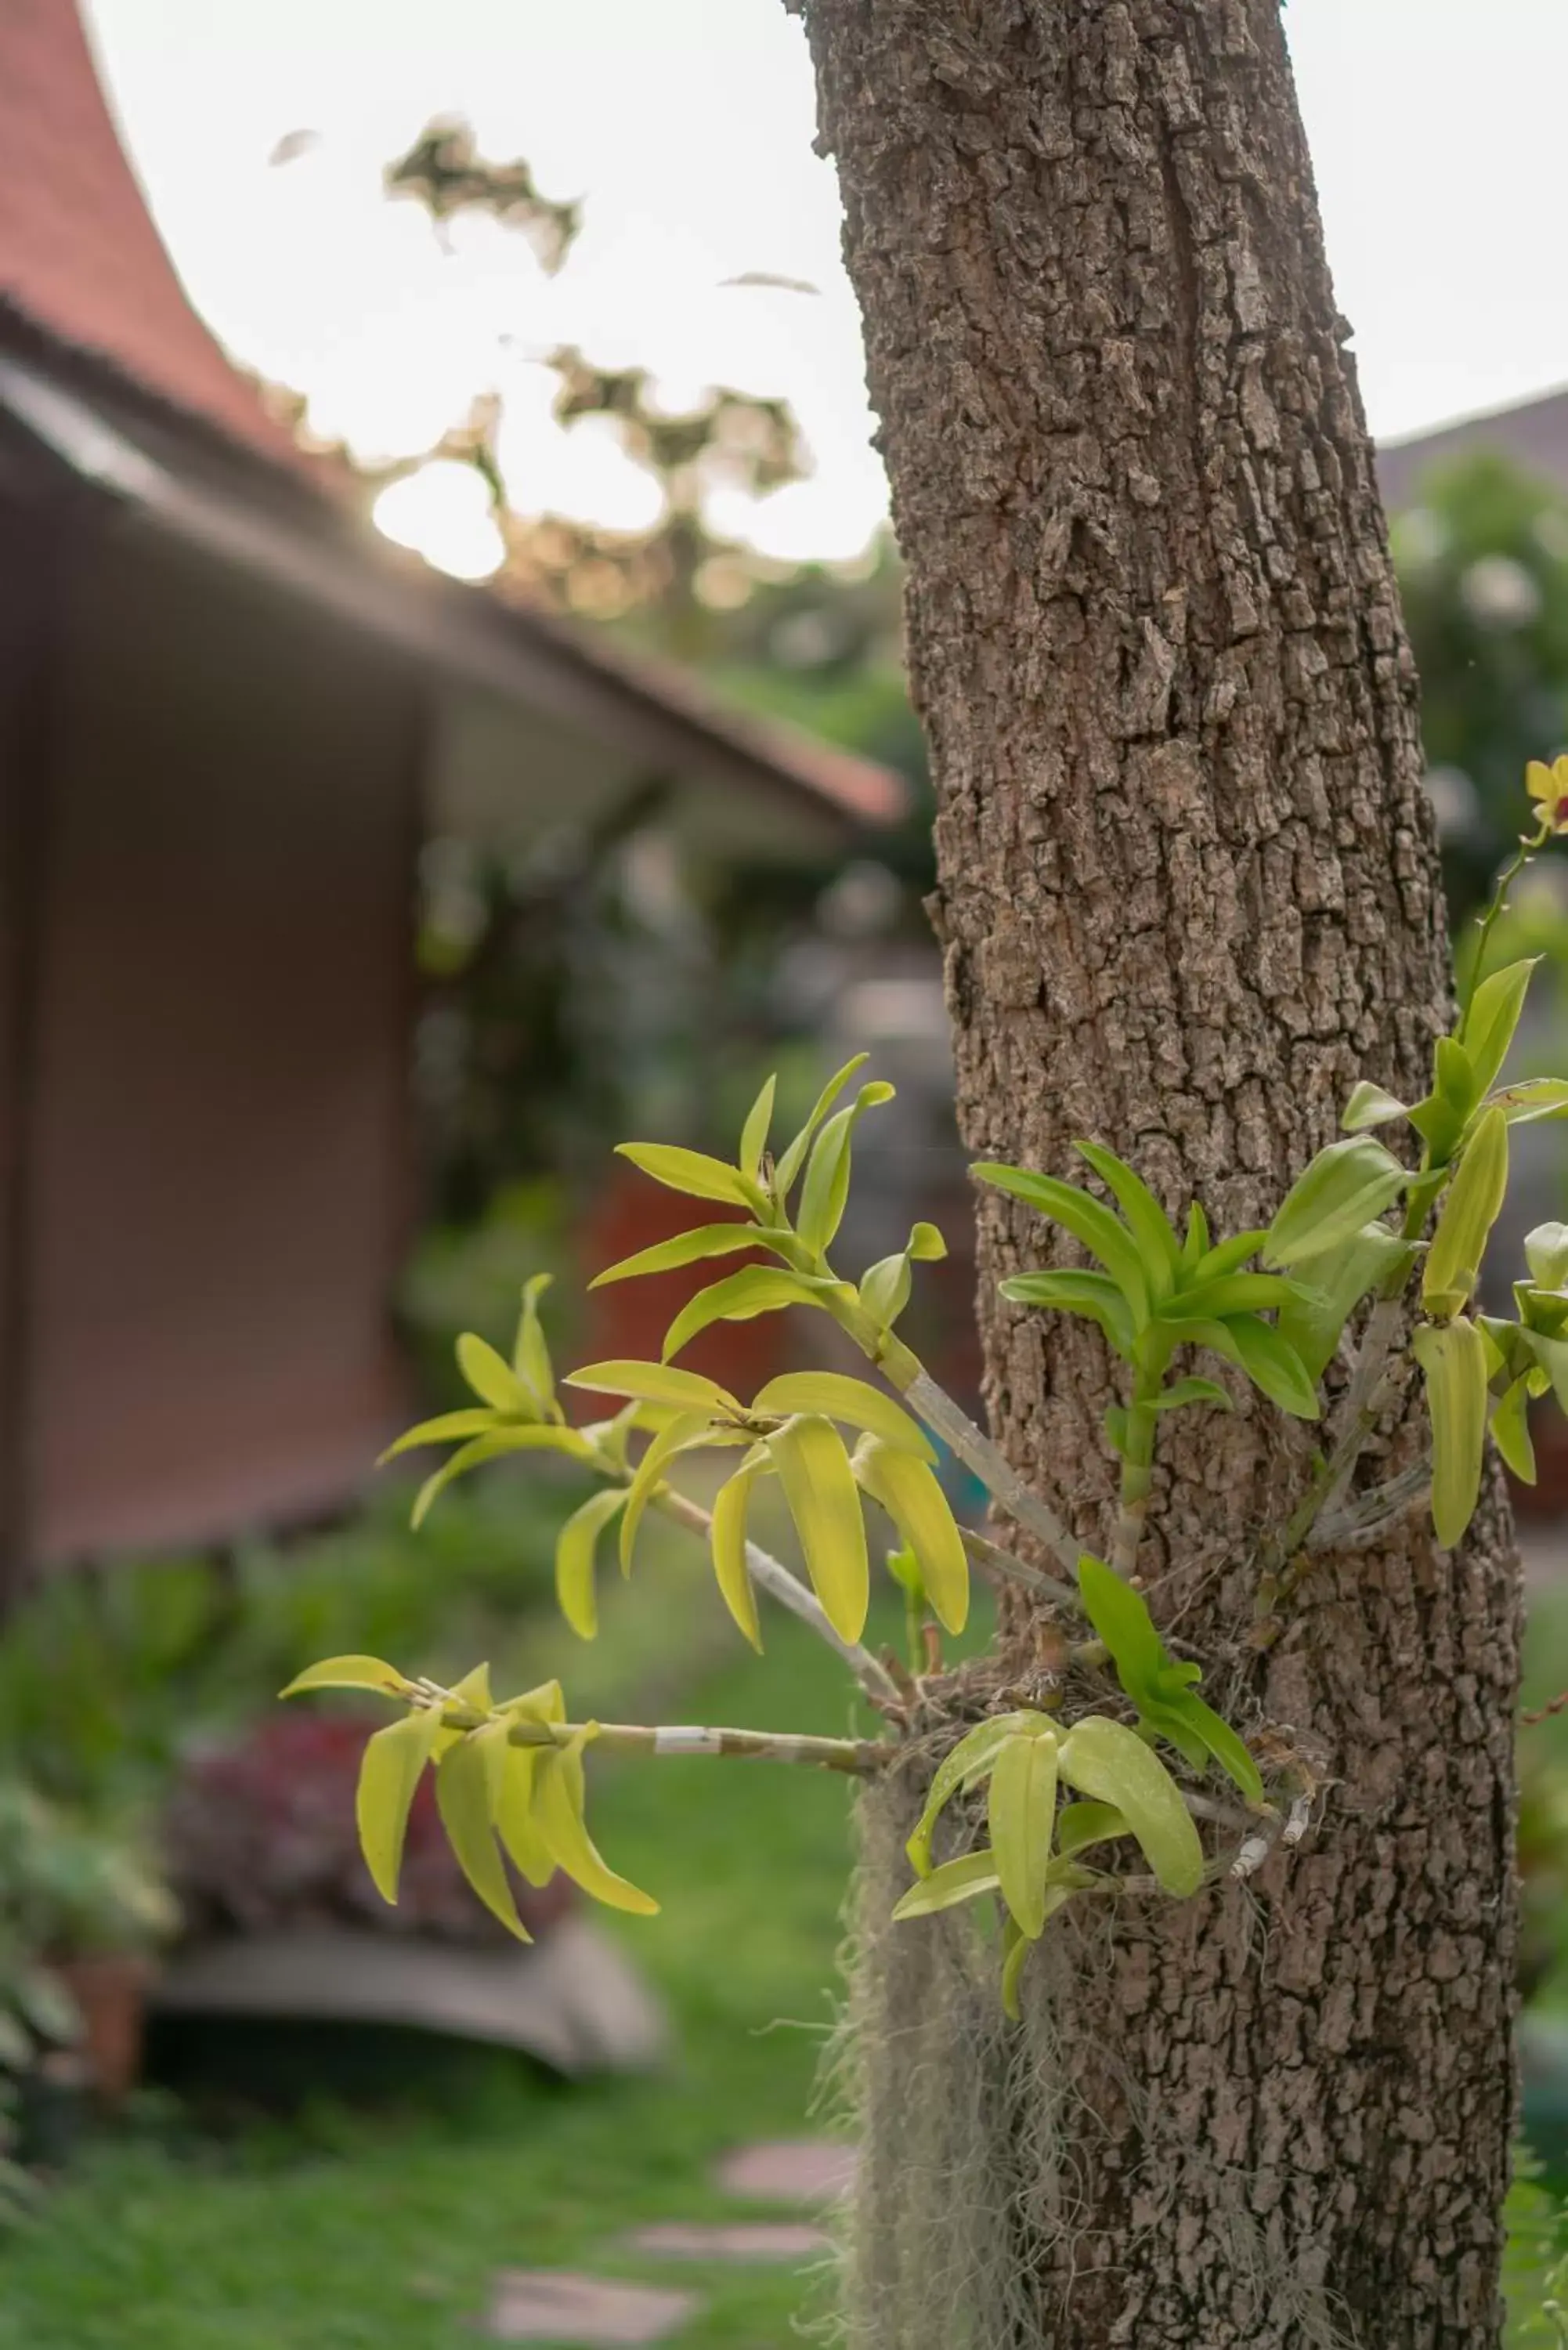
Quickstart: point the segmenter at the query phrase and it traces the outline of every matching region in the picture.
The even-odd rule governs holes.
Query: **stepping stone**
[[[721,2191],[739,2199],[780,2203],[819,2205],[837,2200],[850,2191],[857,2167],[857,2149],[840,2141],[815,2140],[762,2141],[733,2150],[721,2161],[716,2177]]]
[[[597,2279],[575,2272],[511,2270],[498,2274],[486,2325],[492,2338],[504,2342],[535,2342],[560,2345],[560,2350],[632,2350],[666,2341],[701,2306],[700,2297],[692,2293]]]
[[[657,2258],[745,2263],[795,2262],[813,2258],[832,2248],[832,2240],[823,2230],[801,2221],[760,2222],[711,2224],[662,2223],[640,2228],[625,2240],[629,2250]]]

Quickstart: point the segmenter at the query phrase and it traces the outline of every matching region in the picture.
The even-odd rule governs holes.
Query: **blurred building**
[[[72,0],[5,0],[0,10],[0,1589],[53,1559],[210,1539],[329,1507],[353,1489],[405,1405],[388,1302],[415,1209],[408,1090],[416,859],[424,838],[466,832],[520,844],[566,814],[580,823],[659,782],[674,841],[702,858],[788,858],[853,842],[898,812],[902,789],[885,769],[714,705],[688,676],[625,658],[583,630],[434,574],[372,533],[343,473],[304,452],[191,311],[119,144]]]
[[[1378,445],[1376,464],[1385,505],[1392,514],[1417,504],[1423,478],[1435,468],[1462,458],[1484,455],[1501,457],[1562,490],[1568,490],[1568,390],[1564,389]]]

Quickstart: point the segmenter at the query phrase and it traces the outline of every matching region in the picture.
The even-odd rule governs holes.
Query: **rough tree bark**
[[[1344,322],[1335,310],[1276,0],[806,0],[825,149],[836,158],[909,588],[909,667],[934,760],[940,881],[931,911],[944,951],[964,1139],[973,1149],[1070,1175],[1072,1136],[1092,1133],[1132,1158],[1174,1210],[1200,1197],[1219,1234],[1264,1222],[1361,1075],[1419,1092],[1449,995],[1438,875],[1420,781],[1416,692]],[[1068,2148],[1083,2227],[1018,2246],[1037,2281],[1030,2340],[1074,2350],[1293,2350],[1334,2339],[1383,2350],[1479,2350],[1497,2339],[1496,2269],[1511,2106],[1511,1733],[1518,1591],[1505,1509],[1494,1492],[1460,1555],[1438,1553],[1420,1520],[1386,1546],[1315,1566],[1272,1649],[1239,1665],[1226,1691],[1316,1751],[1333,1784],[1312,1840],[1261,1879],[1262,1918],[1241,1893],[1125,1916],[1077,2004],[1087,2105]],[[982,1314],[992,1426],[1086,1541],[1106,1540],[1111,1482],[1098,1424],[1110,1384],[1097,1337],[997,1301],[996,1274],[1070,1253],[1026,1212],[992,1199],[982,1209]],[[1256,1532],[1303,1478],[1303,1432],[1246,1409],[1197,1418],[1161,1459],[1154,1604],[1203,1655],[1235,1647],[1251,1615]],[[1235,2255],[1240,2206],[1275,2282],[1262,2293]],[[1410,1459],[1414,1429],[1394,1414],[1381,1466]]]

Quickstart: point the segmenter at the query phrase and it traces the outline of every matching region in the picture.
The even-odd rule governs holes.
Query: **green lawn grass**
[[[613,1862],[661,1896],[664,1914],[649,1922],[612,1920],[670,2005],[678,2050],[661,2076],[561,2087],[511,2059],[470,2055],[385,2106],[350,2111],[326,2099],[291,2123],[260,2122],[214,2139],[190,2129],[135,2128],[89,2147],[34,2229],[0,2250],[0,2350],[472,2350],[489,2275],[500,2266],[566,2266],[696,2285],[706,2309],[680,2336],[681,2350],[785,2350],[794,2316],[821,2297],[809,2275],[659,2265],[621,2251],[617,2240],[639,2221],[741,2216],[711,2187],[713,2162],[731,2145],[805,2130],[835,1986],[834,1955],[847,1866],[847,1791],[842,1781],[776,1766],[675,1760],[593,1770],[594,1830]],[[848,1726],[845,1680],[831,1657],[788,1621],[774,1618],[762,1662],[742,1655],[681,1699],[686,1718],[834,1731]],[[1552,2194],[1533,2220],[1517,2197],[1513,2344],[1536,2343],[1542,2270],[1560,2241],[1561,2208]],[[1526,1689],[1537,1699],[1568,1681],[1568,1598],[1552,1594],[1534,1608]],[[1568,1750],[1568,1718],[1533,1734]]]
[[[400,2107],[349,2112],[332,2106],[218,2138],[142,2128],[92,2145],[54,2193],[38,2225],[0,2251],[0,2345],[6,2350],[471,2350],[489,2275],[499,2266],[567,2265],[695,2284],[709,2297],[703,2314],[680,2334],[682,2350],[780,2350],[812,2284],[790,2272],[660,2267],[616,2249],[624,2230],[641,2220],[740,2216],[711,2188],[711,2165],[726,2147],[756,2137],[803,2132],[831,2000],[847,1856],[847,1784],[785,1766],[674,1759],[592,1771],[591,1812],[597,1837],[613,1862],[662,1898],[659,1919],[623,1922],[631,1947],[670,2005],[679,2047],[662,2076],[561,2087],[502,2056],[456,2067],[444,2091],[425,2084]],[[831,1731],[847,1727],[846,1683],[834,1659],[791,1624],[774,1619],[761,1663],[743,1657],[686,1696],[686,1717]]]

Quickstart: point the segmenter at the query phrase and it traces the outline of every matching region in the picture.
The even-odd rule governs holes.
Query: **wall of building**
[[[411,1166],[406,1106],[411,899],[421,716],[414,689],[385,660],[234,574],[179,557],[149,538],[112,533],[74,565],[52,740],[28,1175],[26,1470],[33,1551],[45,1559],[199,1541],[331,1504],[359,1483],[404,1405],[388,1299],[408,1230]]]

